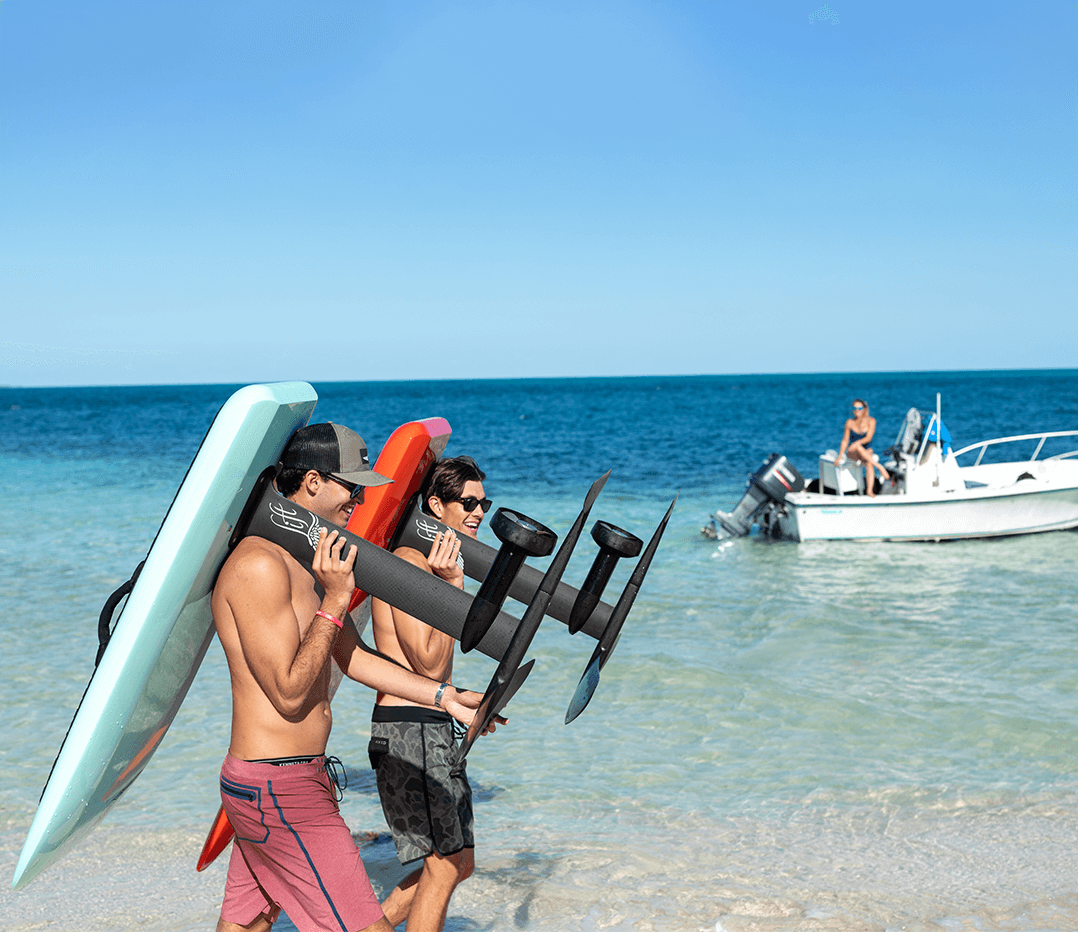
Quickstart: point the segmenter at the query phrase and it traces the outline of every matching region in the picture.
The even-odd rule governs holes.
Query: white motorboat
[[[744,497],[732,513],[717,512],[704,532],[709,537],[745,536],[755,522],[766,536],[787,540],[888,540],[933,541],[997,537],[1078,528],[1078,447],[1078,431],[1032,433],[986,440],[952,451],[949,432],[941,419],[938,395],[936,412],[909,411],[894,445],[886,451],[884,465],[891,477],[873,498],[864,494],[864,466],[843,460],[836,466],[837,452],[829,449],[818,458],[818,477],[808,484],[787,459],[775,453],[750,477]],[[1020,459],[1015,451],[1033,448],[1032,456]],[[1065,450],[1042,457],[1047,448]]]

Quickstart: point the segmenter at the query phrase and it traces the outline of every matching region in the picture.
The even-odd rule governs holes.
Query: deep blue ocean
[[[853,396],[868,400],[882,438],[893,439],[908,408],[935,409],[937,391],[955,445],[1035,431],[1078,429],[1078,369],[1065,371],[673,377],[319,384],[316,417],[359,430],[375,455],[396,425],[417,418],[441,415],[454,427],[448,454],[469,453],[485,468],[487,495],[564,533],[591,482],[609,468],[614,472],[592,513],[647,538],[676,492],[681,496],[658,555],[591,706],[568,728],[563,714],[594,643],[547,621],[532,646],[536,670],[509,708],[510,725],[478,745],[468,759],[477,801],[477,870],[450,905],[449,932],[906,930],[1070,932],[1078,928],[1078,533],[944,544],[714,542],[699,534],[710,513],[736,505],[748,475],[770,452],[782,452],[810,479],[819,452],[838,445]],[[47,774],[93,667],[98,610],[146,552],[215,412],[238,385],[0,389],[0,632],[0,704],[7,711],[0,790],[0,873],[9,878]],[[216,773],[228,742],[229,680],[219,647],[213,645],[178,718],[144,774],[84,844],[17,895],[0,884],[0,929],[192,930],[213,928],[223,889],[225,858],[200,875],[193,868],[218,803]],[[341,809],[355,832],[385,831],[365,754],[372,693],[348,682],[338,692],[330,751],[343,759],[351,778]],[[364,849],[375,887],[388,888],[402,873],[386,841]],[[458,659],[455,681],[481,690],[494,663],[474,654]],[[565,577],[579,585],[594,552],[586,539]],[[619,591],[632,567],[619,567],[610,590]]]

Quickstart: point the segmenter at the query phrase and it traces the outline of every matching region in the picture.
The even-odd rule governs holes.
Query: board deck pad
[[[20,889],[91,832],[144,769],[171,725],[214,635],[209,601],[216,576],[226,556],[229,535],[261,471],[277,461],[291,433],[308,422],[318,399],[313,387],[303,381],[246,386],[228,399],[213,421],[148,552],[144,566],[115,624],[114,632],[84,694],[43,791],[41,799],[16,867],[11,887]]]

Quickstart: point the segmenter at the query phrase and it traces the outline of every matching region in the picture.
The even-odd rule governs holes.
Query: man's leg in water
[[[447,858],[435,853],[425,858],[423,868],[409,875],[395,888],[382,906],[387,919],[394,927],[405,921],[408,932],[441,932],[445,921],[449,903],[456,886],[474,872],[474,849],[466,848]]]
[[[217,925],[216,932],[269,932],[272,928],[272,922],[264,915],[260,915],[250,924],[243,926],[220,919]]]
[[[243,926],[222,920],[218,921],[216,932],[269,932],[272,928],[272,924],[265,915],[260,915],[251,924]],[[357,930],[357,932],[393,932],[393,927],[384,918],[363,930]]]
[[[423,871],[422,866],[404,878],[391,892],[389,896],[382,904],[382,908],[387,920],[395,927],[407,919],[418,882]]]

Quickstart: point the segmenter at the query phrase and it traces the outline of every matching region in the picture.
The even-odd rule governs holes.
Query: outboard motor
[[[782,454],[772,454],[757,471],[750,476],[745,494],[732,513],[717,511],[715,516],[728,536],[745,536],[750,532],[752,524],[761,510],[769,504],[783,504],[787,493],[802,491],[805,487],[804,478]]]

